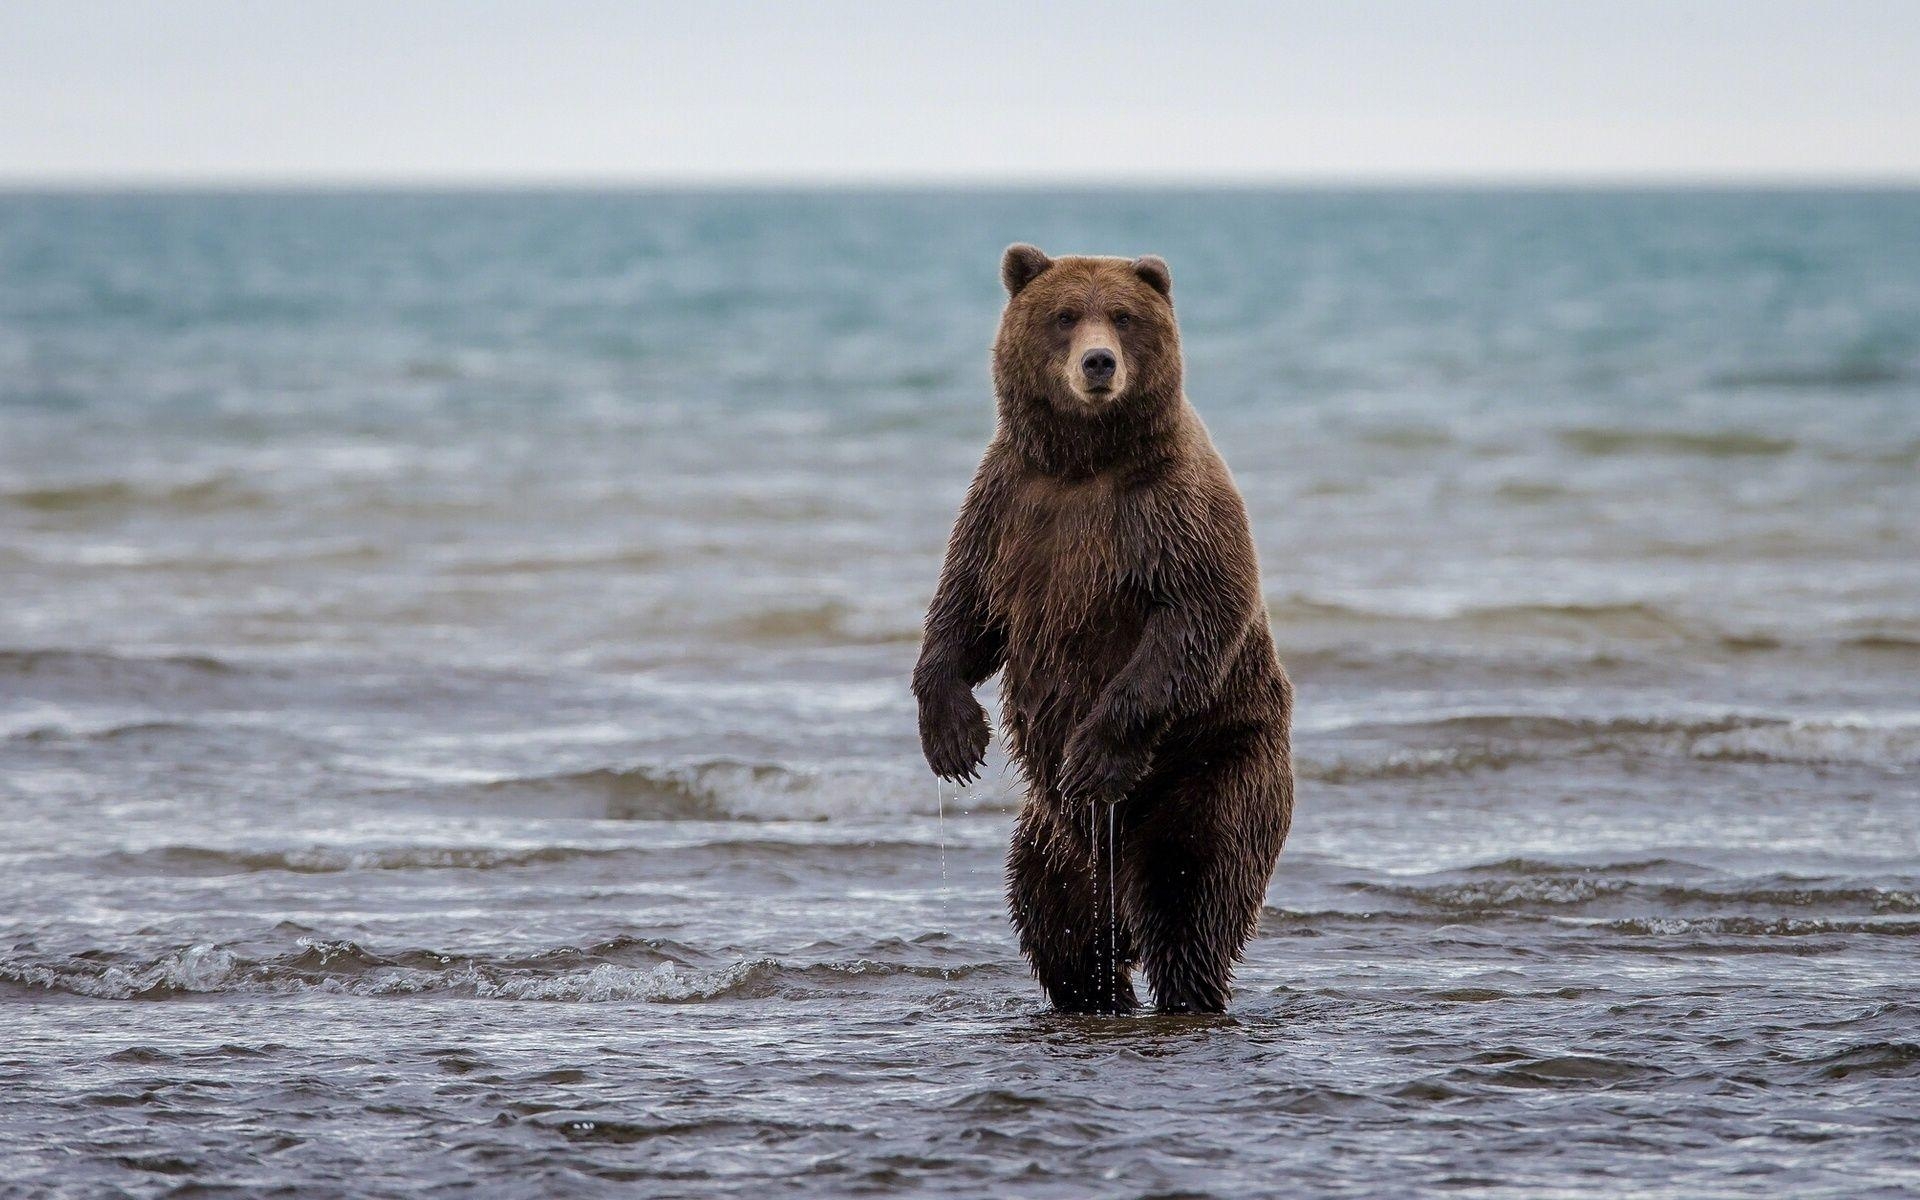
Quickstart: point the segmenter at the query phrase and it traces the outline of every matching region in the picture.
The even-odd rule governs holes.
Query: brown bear
[[[1162,1011],[1221,1012],[1229,999],[1231,971],[1252,931],[1291,820],[1293,785],[1289,740],[1292,691],[1271,640],[1245,504],[1199,417],[1186,399],[1169,269],[1161,258],[1050,257],[1029,245],[1006,250],[1001,273],[1009,296],[992,353],[999,422],[954,525],[913,678],[923,750],[936,775],[964,783],[978,774],[990,736],[986,713],[971,691],[1001,669],[1004,735],[1028,786],[1008,857],[1009,903],[1022,948],[1053,1005],[1067,1012],[1125,1012],[1136,1007],[1131,968],[1142,965]]]

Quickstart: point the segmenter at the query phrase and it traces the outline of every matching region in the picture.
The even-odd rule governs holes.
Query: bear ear
[[[1010,297],[1016,296],[1036,277],[1052,265],[1052,260],[1043,252],[1031,244],[1017,243],[1008,247],[1004,253],[1001,266],[1002,281]]]
[[[1133,259],[1131,266],[1136,274],[1163,296],[1171,299],[1171,278],[1169,266],[1162,257],[1149,255]]]

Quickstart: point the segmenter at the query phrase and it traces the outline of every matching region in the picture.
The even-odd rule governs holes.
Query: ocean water
[[[1920,1185],[1920,193],[1021,193],[8,195],[0,203],[0,1194],[1002,1196],[1508,1195],[1897,1196]],[[1045,1012],[1005,923],[999,866],[1019,790],[998,752],[979,786],[943,795],[920,761],[906,680],[947,527],[992,421],[985,355],[999,307],[997,252],[1015,239],[1062,251],[1165,254],[1184,325],[1190,390],[1247,493],[1278,644],[1298,687],[1296,823],[1226,1018],[1062,1018]]]

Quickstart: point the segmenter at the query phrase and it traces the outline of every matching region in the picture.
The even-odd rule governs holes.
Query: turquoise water
[[[320,1193],[1162,1195],[1356,1194],[1441,1188],[1482,1194],[1899,1195],[1912,1188],[1920,1071],[1913,977],[1920,874],[1920,193],[1061,193],[0,195],[0,985],[1,1191],[162,1194],[183,1184]],[[918,754],[906,678],[948,523],[993,420],[985,356],[999,308],[998,251],[1018,239],[1058,252],[1162,253],[1172,263],[1192,395],[1248,495],[1277,642],[1299,689],[1296,826],[1225,1020],[1069,1020],[1044,1014],[1004,921],[998,864],[1019,794],[998,753],[981,785],[941,800]]]

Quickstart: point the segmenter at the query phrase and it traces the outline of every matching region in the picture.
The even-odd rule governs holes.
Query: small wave
[[[635,1000],[663,1003],[685,1003],[730,999],[759,999],[857,983],[863,980],[907,976],[946,981],[965,977],[988,968],[983,965],[941,968],[861,960],[791,967],[771,958],[759,958],[710,969],[692,969],[670,962],[643,969],[602,964],[586,970],[547,977],[514,977],[476,984],[474,995],[484,999],[594,1003]]]
[[[1721,889],[1682,887],[1661,888],[1657,899],[1672,907],[1691,905],[1745,905],[1784,908],[1835,908],[1849,910],[1866,910],[1876,915],[1909,914],[1920,913],[1920,891],[1906,888],[1875,886],[1813,886],[1779,882],[1748,882]]]
[[[750,1124],[720,1120],[673,1122],[644,1122],[615,1119],[596,1113],[563,1110],[558,1112],[542,1112],[531,1118],[530,1123],[536,1127],[558,1135],[571,1142],[621,1146],[662,1138],[711,1135],[735,1129],[750,1128],[755,1136],[767,1136],[764,1127],[758,1122]]]
[[[918,628],[889,624],[842,602],[827,601],[811,605],[770,608],[733,618],[724,623],[724,631],[739,639],[750,642],[784,643],[881,644],[916,642],[921,635]]]
[[[1441,747],[1415,752],[1397,750],[1375,763],[1380,774],[1390,778],[1404,770],[1408,776],[1503,767],[1549,755],[1629,750],[1683,750],[1701,739],[1735,731],[1787,725],[1785,718],[1751,717],[1684,718],[1655,716],[1583,717],[1521,712],[1488,712],[1353,727],[1355,732],[1387,736],[1396,741],[1411,740],[1446,743]],[[1369,778],[1372,766],[1363,764],[1345,778]]]
[[[903,811],[931,811],[936,807],[934,787],[914,773],[854,769],[806,769],[731,760],[712,760],[683,764],[601,768],[544,776],[516,777],[475,784],[455,785],[415,794],[443,802],[536,811],[542,814],[621,820],[825,820],[868,814],[897,814]],[[964,806],[973,812],[1018,806],[1018,797],[994,795],[989,787],[967,793]]]
[[[290,953],[267,959],[251,959],[226,946],[200,942],[139,962],[104,961],[85,955],[54,961],[0,959],[0,983],[29,991],[105,1000],[158,1000],[209,994],[278,995],[323,992],[373,997],[448,994],[511,1002],[607,1003],[612,1002],[690,1003],[786,996],[800,998],[830,994],[901,976],[944,982],[1000,967],[986,963],[928,966],[865,958],[796,964],[763,957],[707,966],[688,961],[699,956],[685,947],[643,939],[620,939],[583,949],[568,948],[513,958],[481,958],[414,949],[386,956],[351,942],[302,937]]]
[[[1556,645],[1467,646],[1437,639],[1410,646],[1391,639],[1357,638],[1329,639],[1317,645],[1291,645],[1286,650],[1285,663],[1292,675],[1319,683],[1331,680],[1352,681],[1375,678],[1399,688],[1416,683],[1431,683],[1457,689],[1487,683],[1510,685],[1517,681],[1591,681],[1606,674],[1643,672],[1651,665],[1644,655],[1617,651],[1595,641],[1586,640]]]
[[[1861,720],[1800,720],[1748,725],[1703,736],[1692,744],[1693,757],[1711,760],[1769,763],[1848,764],[1901,768],[1920,765],[1920,723],[1890,723]]]
[[[1307,861],[1294,874],[1295,884],[1323,897],[1342,892],[1367,902],[1365,908],[1325,908],[1312,912],[1269,906],[1264,915],[1280,924],[1297,925],[1318,918],[1420,925],[1509,918],[1600,926],[1612,919],[1622,931],[1754,931],[1758,933],[1800,933],[1804,931],[1865,931],[1904,934],[1913,923],[1890,919],[1920,915],[1920,876],[1879,863],[1870,874],[1736,874],[1670,855],[1634,858],[1506,858],[1420,876],[1376,877],[1333,862]],[[1377,909],[1369,900],[1385,900]]]
[[[1822,933],[1904,936],[1920,930],[1920,923],[1909,919],[1920,912],[1920,880],[1907,873],[1814,877],[1786,874],[1734,875],[1679,859],[1660,857],[1617,861],[1563,861],[1514,858],[1419,877],[1361,878],[1324,877],[1308,885],[1360,897],[1365,908],[1306,912],[1268,907],[1263,914],[1272,925],[1293,932],[1354,920],[1414,927],[1508,921],[1569,923],[1574,927],[1637,935],[1722,934],[1732,936],[1797,936]]]
[[[1521,712],[1491,712],[1467,714],[1404,724],[1393,728],[1452,736],[1492,737],[1533,742],[1586,740],[1613,737],[1635,737],[1676,735],[1699,736],[1744,728],[1784,724],[1784,719],[1729,716],[1704,718],[1637,716],[1583,717]]]
[[[299,565],[348,565],[377,563],[390,555],[389,548],[362,540],[336,540],[298,544],[274,544],[251,550],[167,550],[146,545],[98,541],[62,547],[46,546],[36,549],[30,557],[32,562],[65,566],[72,565],[130,570],[179,571],[205,575],[266,569],[283,570]]]
[[[682,868],[740,865],[779,870],[792,863],[823,871],[844,871],[856,860],[871,870],[892,864],[924,862],[932,847],[921,841],[860,837],[858,841],[749,839],[729,838],[658,847],[629,845],[509,847],[457,846],[341,847],[319,845],[293,848],[235,849],[174,845],[77,859],[74,865],[90,873],[102,871],[139,876],[216,877],[254,873],[329,874],[368,872],[515,870],[585,862],[626,862],[636,867],[669,856]]]
[[[1375,930],[1397,929],[1424,942],[1482,927],[1524,927],[1535,930],[1556,928],[1571,936],[1614,935],[1647,942],[1643,947],[1622,946],[1656,952],[1684,948],[1700,939],[1729,939],[1734,943],[1751,940],[1758,949],[1773,939],[1793,940],[1861,936],[1895,938],[1920,937],[1920,921],[1886,917],[1738,916],[1734,915],[1598,917],[1556,912],[1551,909],[1576,907],[1611,894],[1601,891],[1589,896],[1577,886],[1530,894],[1523,903],[1508,895],[1489,908],[1461,902],[1458,907],[1421,910],[1301,910],[1267,907],[1261,912],[1261,928],[1270,935],[1312,937],[1353,925]]]
[[[133,724],[160,724],[169,723],[183,702],[232,701],[278,683],[276,669],[245,667],[202,654],[142,654],[78,648],[0,648],[0,693],[94,703],[104,700],[119,708],[137,702],[162,706],[163,716],[144,716]],[[44,729],[47,741],[59,736],[58,727]]]
[[[81,514],[106,511],[169,509],[178,512],[211,510],[258,506],[266,501],[264,494],[243,486],[230,476],[218,476],[205,479],[172,483],[142,483],[124,480],[103,480],[68,484],[36,486],[0,491],[0,504],[51,514]]]
[[[1799,445],[1795,439],[1735,430],[1708,432],[1603,428],[1578,428],[1561,431],[1560,442],[1572,452],[1596,457],[1655,454],[1719,457],[1770,457],[1790,453]]]
[[[628,547],[607,550],[602,552],[567,555],[526,554],[492,558],[463,558],[450,563],[442,569],[448,574],[466,576],[533,574],[554,574],[578,571],[607,570],[644,570],[660,566],[671,558],[666,551],[652,548]]]
[[[1397,425],[1393,426],[1378,426],[1362,430],[1356,436],[1356,440],[1366,444],[1390,449],[1429,450],[1452,445],[1455,439],[1448,430],[1436,426],[1422,425]]]
[[[1882,1041],[1853,1046],[1830,1054],[1801,1061],[1812,1074],[1831,1079],[1843,1079],[1854,1076],[1881,1077],[1903,1077],[1920,1076],[1920,1044],[1909,1042],[1888,1042]]]
[[[1920,656],[1920,638],[1890,634],[1865,634],[1844,639],[1840,644],[1843,649],[1871,654],[1903,657]]]
[[[124,741],[192,733],[201,728],[188,723],[169,721],[136,721],[91,728],[77,728],[70,726],[37,726],[8,734],[5,740],[27,743],[47,743],[52,744],[75,743],[104,745]]]
[[[1634,876],[1692,874],[1704,872],[1708,869],[1687,861],[1664,857],[1595,862],[1511,857],[1463,868],[1460,873],[1479,875],[1542,875],[1549,876],[1602,873]]]
[[[1515,636],[1592,638],[1599,637],[1648,641],[1689,641],[1712,645],[1725,635],[1654,604],[1639,602],[1603,603],[1527,603],[1447,606],[1428,609],[1412,606],[1383,605],[1373,606],[1321,599],[1296,594],[1268,601],[1269,620],[1282,627],[1312,625],[1332,621],[1344,624],[1399,625]]]
[[[1855,922],[1878,931],[1893,928],[1883,919],[1920,912],[1920,896],[1906,889],[1850,886],[1790,888],[1757,881],[1732,881],[1722,887],[1694,887],[1643,882],[1602,871],[1581,874],[1537,875],[1432,884],[1352,883],[1347,887],[1360,894],[1382,896],[1437,912],[1438,917],[1453,920],[1460,914],[1505,915],[1535,913],[1599,906],[1650,909],[1663,915],[1623,920],[1655,922],[1771,921],[1746,915],[1687,914],[1687,909],[1772,909],[1829,910],[1835,920]],[[1796,916],[1777,917],[1783,930],[1799,921],[1813,928],[1828,917]],[[1418,911],[1401,915],[1417,920],[1423,916]]]
[[[1510,480],[1499,485],[1494,493],[1497,498],[1519,504],[1540,504],[1566,498],[1575,494],[1572,489],[1561,483],[1539,480]]]
[[[1879,362],[1863,361],[1798,366],[1788,365],[1754,368],[1724,372],[1713,377],[1711,382],[1714,386],[1730,389],[1760,388],[1781,390],[1852,389],[1879,386],[1900,381],[1906,375],[1896,365]]]
[[[1340,784],[1389,780],[1407,780],[1499,770],[1529,760],[1531,756],[1520,753],[1506,753],[1484,748],[1444,748],[1425,750],[1398,750],[1376,758],[1353,757],[1324,762],[1304,759],[1297,764],[1298,776],[1314,782]]]
[[[1634,603],[1591,604],[1583,603],[1490,605],[1465,608],[1454,619],[1469,626],[1505,632],[1516,628],[1541,632],[1577,632],[1632,639],[1702,638],[1705,634],[1690,622],[1654,604]]]
[[[734,1133],[760,1140],[786,1140],[847,1131],[853,1127],[839,1123],[810,1123],[767,1120],[764,1116],[749,1120],[705,1119],[678,1121],[636,1121],[611,1118],[598,1111],[565,1110],[540,1112],[530,1117],[529,1124],[574,1142],[621,1146],[663,1138],[707,1138]]]
[[[1396,619],[1396,614],[1340,602],[1320,599],[1296,593],[1267,601],[1268,618],[1278,624],[1302,623],[1325,619],[1371,621]]]
[[[778,767],[708,764],[676,768],[601,768],[555,775],[509,778],[451,790],[457,795],[488,803],[508,803],[546,810],[556,806],[566,812],[586,808],[583,814],[619,820],[720,820],[730,815],[724,802],[723,782],[778,786],[783,773]]]
[[[1707,761],[1819,765],[1852,765],[1900,772],[1920,764],[1920,722],[1898,719],[1847,718],[1820,720],[1764,716],[1678,717],[1583,717],[1497,712],[1355,727],[1350,732],[1444,745],[1393,750],[1377,758],[1353,758],[1322,762],[1303,758],[1302,777],[1337,784],[1498,770],[1538,759],[1588,755],[1671,756]]]
[[[0,962],[0,980],[35,989],[86,997],[108,999],[149,998],[223,990],[233,983],[244,962],[230,950],[209,944],[200,944],[178,950],[141,966],[110,964],[96,968],[91,964],[60,967],[33,963]]]
[[[1623,934],[1664,937],[1697,934],[1739,937],[1799,937],[1842,934],[1872,934],[1886,936],[1920,936],[1920,922],[1869,918],[1753,917],[1716,916],[1708,917],[1667,916],[1643,918],[1626,918],[1602,922],[1598,927]]]
[[[156,670],[197,675],[229,675],[237,673],[236,668],[215,658],[199,655],[165,655],[153,656],[121,655],[110,652],[69,649],[0,649],[0,678],[57,677],[131,674],[150,675]]]
[[[1920,440],[1914,440],[1901,445],[1854,453],[1842,453],[1834,456],[1847,461],[1862,461],[1885,466],[1905,466],[1920,465]]]
[[[81,965],[0,964],[0,979],[30,988],[96,999],[159,999],[211,993],[284,994],[318,989],[370,996],[455,992],[483,999],[601,1003],[621,1000],[684,1002],[747,995],[773,968],[769,959],[712,970],[687,969],[670,962],[635,968],[606,962],[582,970],[545,975],[503,974],[469,962],[441,972],[338,953],[320,971],[297,961],[278,964],[253,963],[220,946],[198,945],[174,952],[144,966],[111,965],[95,971]]]
[[[474,994],[481,999],[591,1003],[642,1001],[662,1003],[686,1003],[716,1000],[762,998],[777,993],[778,966],[772,959],[759,959],[710,970],[691,970],[668,962],[644,969],[601,964],[584,971],[554,976],[475,981]]]
[[[1601,897],[1619,894],[1632,886],[1630,881],[1586,874],[1574,875],[1562,874],[1464,882],[1433,886],[1358,885],[1363,889],[1442,908],[1472,911],[1500,911],[1523,908],[1583,905]]]
[[[352,849],[321,846],[268,850],[235,850],[176,845],[140,851],[117,852],[93,861],[102,868],[133,874],[214,876],[239,873],[277,871],[306,874],[325,874],[357,871],[478,870],[532,866],[625,854],[622,848],[548,846],[522,849],[453,846]]]
[[[1514,1088],[1562,1089],[1589,1088],[1604,1089],[1668,1075],[1668,1070],[1649,1064],[1595,1056],[1566,1055],[1530,1058],[1517,1062],[1505,1062],[1491,1069],[1464,1068],[1452,1074],[1452,1078]]]
[[[1799,636],[1770,630],[1717,628],[1650,604],[1472,606],[1427,614],[1290,597],[1269,604],[1269,617],[1278,627],[1337,624],[1352,626],[1410,626],[1413,632],[1491,633],[1541,641],[1490,645],[1434,639],[1410,646],[1352,629],[1343,637],[1309,636],[1286,651],[1287,666],[1297,674],[1330,675],[1372,671],[1384,674],[1498,672],[1503,676],[1587,677],[1600,670],[1658,665],[1646,652],[1612,643],[1648,643],[1651,653],[1665,656],[1668,643],[1681,642],[1703,654],[1829,656],[1839,653],[1891,659],[1920,658],[1920,636],[1897,628],[1839,636]]]

